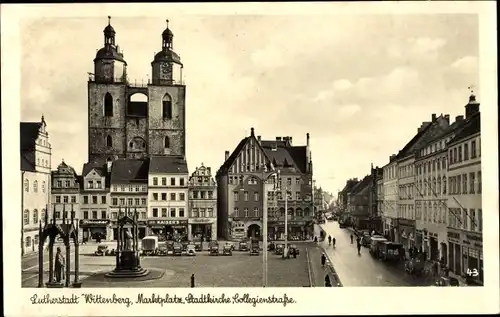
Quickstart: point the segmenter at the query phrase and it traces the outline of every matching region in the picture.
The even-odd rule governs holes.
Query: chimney
[[[445,114],[444,117],[448,124],[450,123],[450,115],[449,114]]]
[[[292,146],[292,138],[290,135],[288,138],[289,145]]]
[[[464,117],[463,115],[458,115],[460,116],[456,116],[455,120],[456,122],[460,122],[463,121]]]
[[[479,109],[480,103],[476,101],[476,97],[474,94],[470,94],[472,95],[469,98],[469,102],[465,107],[465,118],[468,118],[474,114],[479,112]]]
[[[229,157],[230,153],[229,151],[225,151],[225,161],[227,161]]]
[[[437,114],[433,113],[431,119],[432,117],[432,121],[435,121],[436,119],[436,115]]]
[[[280,137],[276,137],[276,141],[280,141],[283,139]]]
[[[396,154],[394,154],[390,156],[389,160],[392,161],[393,161],[393,160],[396,156]]]

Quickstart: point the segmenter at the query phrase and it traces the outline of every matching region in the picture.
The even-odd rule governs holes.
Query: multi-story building
[[[143,158],[151,156],[170,155],[185,156],[185,88],[182,78],[183,65],[178,54],[173,49],[173,34],[168,25],[162,34],[162,47],[151,62],[152,70],[152,80],[145,83],[133,83],[128,80],[126,71],[127,65],[123,55],[115,41],[116,32],[109,22],[104,31],[104,47],[98,50],[94,60],[94,73],[90,75],[88,83],[88,144],[89,162],[103,163],[121,158]]]
[[[268,231],[270,239],[281,239],[284,235],[284,216],[288,214],[289,237],[294,235],[304,238],[313,235],[312,216],[313,218],[312,183],[312,164],[309,147],[309,133],[306,146],[293,146],[291,137],[278,137],[272,141],[262,141],[260,136],[256,137],[252,127],[250,136],[243,139],[230,156],[227,150],[225,161],[217,173],[218,193],[218,224],[219,236],[229,239],[243,239],[247,237],[261,237],[263,208],[267,208],[268,216]],[[272,170],[280,172],[277,189],[270,191],[264,190],[266,182],[272,181],[268,177]],[[273,205],[266,206],[263,197],[263,192],[267,195],[268,199]],[[286,213],[284,195],[288,196]]]
[[[113,238],[113,232],[110,223],[112,218],[116,221],[117,217],[116,213],[111,215],[109,210],[110,200],[110,183],[111,163],[107,164],[95,163],[87,163],[83,165],[82,174],[82,181],[80,187],[80,218],[79,227],[82,234],[82,238],[87,239],[95,239],[99,235],[104,240]]]
[[[379,186],[379,182],[382,188],[383,187],[383,169],[378,167],[373,168],[373,163],[371,169],[371,179],[369,185],[369,212],[368,221],[369,219],[368,228],[370,232],[383,233],[382,217],[381,216],[382,214],[379,208],[379,203],[380,203],[378,190],[383,190]]]
[[[353,188],[359,182],[357,178],[353,178],[346,181],[346,185],[345,186],[338,194],[338,209],[339,217],[340,215],[339,221],[348,224],[350,224],[351,219],[350,219],[347,206],[348,206],[348,195],[349,193]]]
[[[192,237],[200,237],[202,241],[217,240],[217,185],[212,175],[210,167],[205,167],[202,162],[201,166],[196,168],[189,178],[189,215],[188,224]]]
[[[188,223],[188,168],[187,163],[182,156],[152,156],[149,162],[149,170],[147,182],[149,190],[148,195],[148,226],[149,230],[152,234],[159,235],[168,239],[189,239],[190,235]]]
[[[448,198],[447,202],[449,210],[448,217],[448,265],[451,271],[457,275],[467,275],[480,284],[484,284],[483,261],[483,244],[482,233],[483,227],[482,202],[481,145],[480,119],[479,104],[476,100],[473,94],[466,106],[464,127],[447,145],[448,157]]]
[[[39,236],[38,235],[39,221],[44,218],[51,201],[51,146],[43,115],[40,122],[20,122],[20,132],[21,178],[22,182],[21,201],[22,219],[21,234],[21,249],[22,255],[38,251]]]
[[[446,225],[447,203],[447,143],[453,138],[455,134],[463,125],[463,117],[458,116],[455,121],[440,133],[427,141],[415,154],[415,170],[416,174],[415,179],[415,231],[416,237],[415,246],[425,252],[428,258],[434,260],[438,260],[444,258],[446,264],[447,244],[447,230]],[[443,116],[449,125],[449,115]]]
[[[397,236],[396,232],[397,228],[397,206],[398,194],[397,187],[398,189],[397,168],[397,163],[396,154],[390,156],[389,161],[390,162],[383,167],[383,174],[384,182],[383,180],[384,204],[384,211],[383,220],[384,236],[386,236],[391,240],[397,242]]]
[[[377,215],[380,217],[381,221],[380,225],[378,229],[379,233],[384,231],[384,223],[383,225],[382,220],[384,217],[384,183],[383,172],[383,168],[378,168],[378,171],[376,177],[376,187],[377,185],[376,195]]]
[[[74,168],[68,165],[62,160],[55,171],[52,171],[51,176],[51,199],[50,214],[55,213],[55,219],[59,220],[65,217],[69,219],[73,216],[74,220],[79,220],[81,218],[80,211],[80,187],[81,179],[76,172]],[[65,212],[67,216],[63,216]]]
[[[354,186],[348,194],[348,201],[347,206],[348,212],[351,218],[351,223],[354,229],[361,230],[370,229],[370,218],[372,209],[371,202],[372,188],[372,184],[374,176],[370,174],[366,176],[359,182]]]
[[[133,216],[137,211],[138,215],[138,230],[139,238],[143,238],[146,234],[147,222],[146,224],[147,216],[148,180],[148,175],[149,159],[118,159],[112,163],[110,181],[110,196],[111,204],[109,208],[111,215],[111,224],[113,232],[113,239],[116,240],[118,235],[117,218],[121,215],[127,214]]]

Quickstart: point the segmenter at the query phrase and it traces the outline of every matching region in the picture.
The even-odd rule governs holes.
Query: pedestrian
[[[351,244],[353,244],[353,237],[354,239],[352,232],[350,236]]]
[[[194,272],[191,276],[190,280],[191,288],[194,288],[195,286],[195,277]]]
[[[360,254],[361,246],[361,244],[359,240],[357,242],[357,246],[358,254]]]
[[[326,257],[324,253],[323,253],[321,257],[321,263],[323,268],[324,268],[326,261]]]
[[[328,273],[325,277],[325,287],[332,287],[331,281],[329,276]]]

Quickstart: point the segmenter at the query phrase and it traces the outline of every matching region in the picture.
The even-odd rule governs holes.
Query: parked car
[[[293,244],[289,246],[289,253],[292,257],[295,253],[295,255],[299,255],[300,252],[296,245],[293,245]]]
[[[146,236],[148,237],[144,237],[141,241],[142,247],[142,254],[146,256],[155,255],[157,254],[158,244],[158,237],[156,236]]]
[[[378,257],[379,253],[379,245],[387,241],[388,240],[383,237],[377,236],[372,236],[370,239],[370,249],[369,251],[371,255]]]
[[[268,245],[268,251],[274,251],[275,249],[275,244],[274,242],[270,242]]]
[[[404,253],[405,252],[402,244],[388,241],[384,241],[386,242],[380,243],[378,250],[379,252],[378,256],[379,258],[385,261],[399,261],[403,259]]]
[[[197,251],[201,252],[203,248],[202,246],[202,242],[200,238],[197,238],[193,239],[195,247],[195,251]]]
[[[190,244],[187,246],[186,255],[191,256],[195,256],[196,254],[196,248],[194,244]]]
[[[239,243],[238,250],[241,251],[247,251],[249,250],[248,243],[244,241],[240,241]]]
[[[424,253],[417,253],[416,255],[405,263],[405,271],[410,274],[415,275],[420,275],[423,273],[425,265],[425,260]]]
[[[259,255],[260,251],[259,250],[259,240],[255,239],[252,239],[251,242],[250,251],[250,255]]]
[[[97,248],[97,250],[93,253],[97,256],[102,256],[106,255],[106,253],[108,250],[108,246],[106,245],[98,245]]]
[[[283,255],[284,249],[284,245],[282,244],[277,244],[275,250],[275,254],[279,255]]]
[[[433,286],[443,287],[456,286],[461,286],[459,281],[457,278],[451,277],[443,277],[445,276],[441,277],[435,282]]]
[[[165,256],[169,253],[168,252],[167,246],[161,246],[158,248],[157,255],[161,256]]]
[[[217,241],[211,241],[209,245],[209,249],[210,255],[219,255],[219,246]]]
[[[226,243],[223,247],[223,255],[227,255],[232,256],[232,244],[228,243]]]
[[[182,255],[182,251],[183,247],[181,243],[177,243],[177,242],[173,244],[173,255],[178,255],[178,256]]]

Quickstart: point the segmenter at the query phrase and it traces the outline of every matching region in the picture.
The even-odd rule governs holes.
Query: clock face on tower
[[[166,79],[171,79],[172,77],[172,64],[167,62],[164,62],[160,64],[160,74],[161,78]]]

